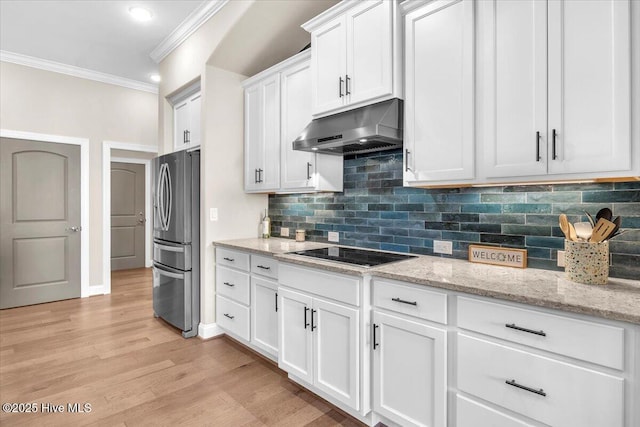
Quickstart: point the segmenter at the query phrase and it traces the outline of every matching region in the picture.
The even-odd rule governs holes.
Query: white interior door
[[[111,162],[111,270],[141,268],[145,266],[145,224],[146,220],[145,197],[145,168],[143,164],[138,164]]]
[[[48,143],[16,139],[2,138],[0,142],[0,308],[6,308],[80,297],[80,247],[81,243],[80,212],[80,147],[75,145]]]

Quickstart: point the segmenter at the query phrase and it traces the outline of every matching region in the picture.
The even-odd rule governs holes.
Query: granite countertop
[[[566,280],[564,274],[560,272],[529,268],[523,269],[477,264],[462,260],[429,256],[418,256],[412,259],[369,268],[339,263],[287,253],[297,251],[332,246],[331,244],[311,242],[298,243],[293,240],[280,238],[262,239],[256,238],[215,242],[215,245],[262,254],[270,254],[282,261],[310,267],[319,268],[339,273],[362,276],[368,274],[372,276],[419,284],[454,291],[594,316],[603,318],[640,324],[640,281],[610,278],[607,285],[585,285]]]

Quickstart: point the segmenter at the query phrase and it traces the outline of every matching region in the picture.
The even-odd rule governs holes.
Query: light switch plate
[[[339,241],[339,233],[337,232],[328,232],[328,241],[331,242],[338,243]]]
[[[452,242],[450,241],[446,241],[434,240],[433,243],[433,249],[434,253],[436,253],[452,255]]]
[[[218,221],[218,208],[210,208],[210,220],[213,221]]]
[[[557,253],[557,266],[561,267],[565,267],[565,251],[558,250]]]
[[[287,227],[281,227],[280,232],[280,236],[283,237],[288,237],[289,235],[289,228]]]

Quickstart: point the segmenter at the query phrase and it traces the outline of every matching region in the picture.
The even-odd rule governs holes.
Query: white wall
[[[91,286],[102,286],[102,227],[105,220],[102,216],[102,142],[106,140],[157,146],[158,118],[157,95],[149,93],[9,63],[0,62],[0,127],[4,129],[85,138],[90,140],[89,166],[90,176],[89,190],[90,194],[89,278]]]

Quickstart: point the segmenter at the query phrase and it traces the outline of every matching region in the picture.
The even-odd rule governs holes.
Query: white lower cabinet
[[[321,391],[354,409],[359,410],[359,310],[340,303],[330,301],[286,289],[279,288],[279,354],[278,361],[279,367],[296,377],[312,385]]]
[[[377,413],[402,426],[446,426],[447,369],[446,356],[446,330],[374,310],[373,315],[373,407]]]
[[[277,358],[278,350],[278,320],[277,316],[278,306],[277,283],[272,281],[254,276],[251,279],[251,343]]]

